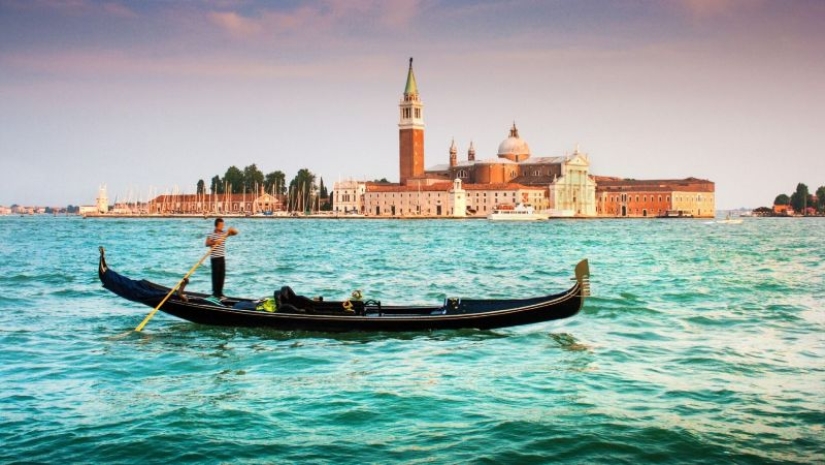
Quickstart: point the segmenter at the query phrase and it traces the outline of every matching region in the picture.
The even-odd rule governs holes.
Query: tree
[[[200,179],[197,184],[196,193],[199,195],[201,195],[205,193],[205,184],[203,180],[204,179]]]
[[[796,190],[791,196],[790,200],[790,204],[795,212],[800,212],[804,213],[805,209],[808,205],[808,200],[809,194],[808,187],[802,183],[798,183]]]
[[[274,192],[276,196],[285,194],[286,189],[285,174],[281,171],[275,171],[266,175],[264,183],[266,191],[270,193]]]
[[[264,175],[257,167],[254,163],[244,168],[243,175],[243,191],[249,193],[253,193],[257,194],[256,190],[256,186],[259,188],[264,185]]]
[[[216,175],[211,179],[211,185],[210,189],[212,194],[224,194],[224,184],[220,176]]]
[[[820,186],[816,191],[816,208],[819,213],[825,213],[825,186]]]
[[[319,185],[319,201],[318,199],[319,206],[319,210],[324,211],[332,211],[332,206],[328,191],[324,183],[323,178],[320,178]]]
[[[776,197],[776,198],[774,202],[774,205],[789,205],[790,203],[790,198],[787,194],[781,194]]]
[[[289,206],[291,211],[308,211],[312,206],[311,201],[313,200],[311,194],[315,188],[315,176],[307,169],[300,169],[296,175],[290,183],[289,190]]]
[[[228,168],[224,177],[224,182],[227,186],[228,193],[234,194],[241,193],[244,185],[244,176],[242,171],[238,168],[233,165]]]

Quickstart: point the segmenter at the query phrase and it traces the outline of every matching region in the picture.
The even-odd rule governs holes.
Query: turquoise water
[[[435,303],[447,296],[514,297],[533,295],[568,288],[576,261],[590,258],[593,294],[580,314],[570,319],[502,330],[388,334],[333,334],[221,328],[194,325],[158,312],[142,333],[129,333],[152,309],[117,298],[101,287],[96,277],[97,245],[106,246],[109,265],[120,273],[172,285],[200,259],[211,220],[82,219],[71,217],[1,217],[0,226],[0,462],[82,463],[634,463],[823,463],[825,443],[825,222],[821,219],[748,219],[741,225],[709,224],[700,220],[600,220],[502,224],[484,221],[302,220],[228,220],[242,232],[229,241],[227,295],[265,296],[285,283],[305,294],[344,299],[355,288],[385,303]],[[208,262],[194,274],[190,290],[209,290]]]

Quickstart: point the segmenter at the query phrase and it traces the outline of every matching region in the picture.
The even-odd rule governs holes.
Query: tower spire
[[[418,94],[417,84],[415,78],[413,70],[413,59],[414,58],[410,57],[409,62],[409,66],[407,79],[405,87],[404,95],[405,99],[412,99],[417,100]]]
[[[454,138],[453,138],[449,151],[449,163],[451,168],[454,168],[457,164],[457,147],[456,147]]]

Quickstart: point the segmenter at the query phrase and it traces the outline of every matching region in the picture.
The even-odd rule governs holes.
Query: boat
[[[667,218],[665,219],[674,218],[692,218],[695,216],[688,211],[678,210],[668,210],[658,216],[658,218]]]
[[[489,220],[500,221],[524,221],[547,220],[549,219],[549,214],[540,212],[536,212],[532,206],[520,203],[515,206],[509,205],[498,205],[488,217]]]
[[[471,299],[451,297],[435,305],[384,305],[378,300],[364,300],[358,291],[353,291],[351,298],[339,301],[328,301],[321,297],[311,298],[295,294],[289,286],[283,286],[266,299],[229,297],[221,300],[202,293],[185,292],[185,286],[170,288],[144,280],[135,280],[117,273],[107,265],[104,248],[100,247],[98,274],[104,288],[125,299],[156,308],[168,314],[194,323],[208,325],[330,332],[369,332],[374,331],[395,332],[466,329],[491,329],[538,323],[571,317],[577,314],[590,293],[589,265],[586,259],[577,263],[573,286],[562,292],[529,298],[507,299]]]
[[[741,224],[743,221],[743,219],[739,218],[732,219],[730,215],[728,214],[724,220],[720,220],[716,221],[716,223],[723,224]]]

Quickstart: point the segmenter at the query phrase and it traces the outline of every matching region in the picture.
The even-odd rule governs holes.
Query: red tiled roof
[[[442,182],[431,185],[413,186],[404,186],[396,184],[380,184],[366,183],[366,192],[435,192],[448,191],[453,188],[453,182]],[[545,189],[544,187],[528,186],[512,183],[496,183],[492,184],[462,184],[463,189],[469,191],[496,190],[541,190]]]

